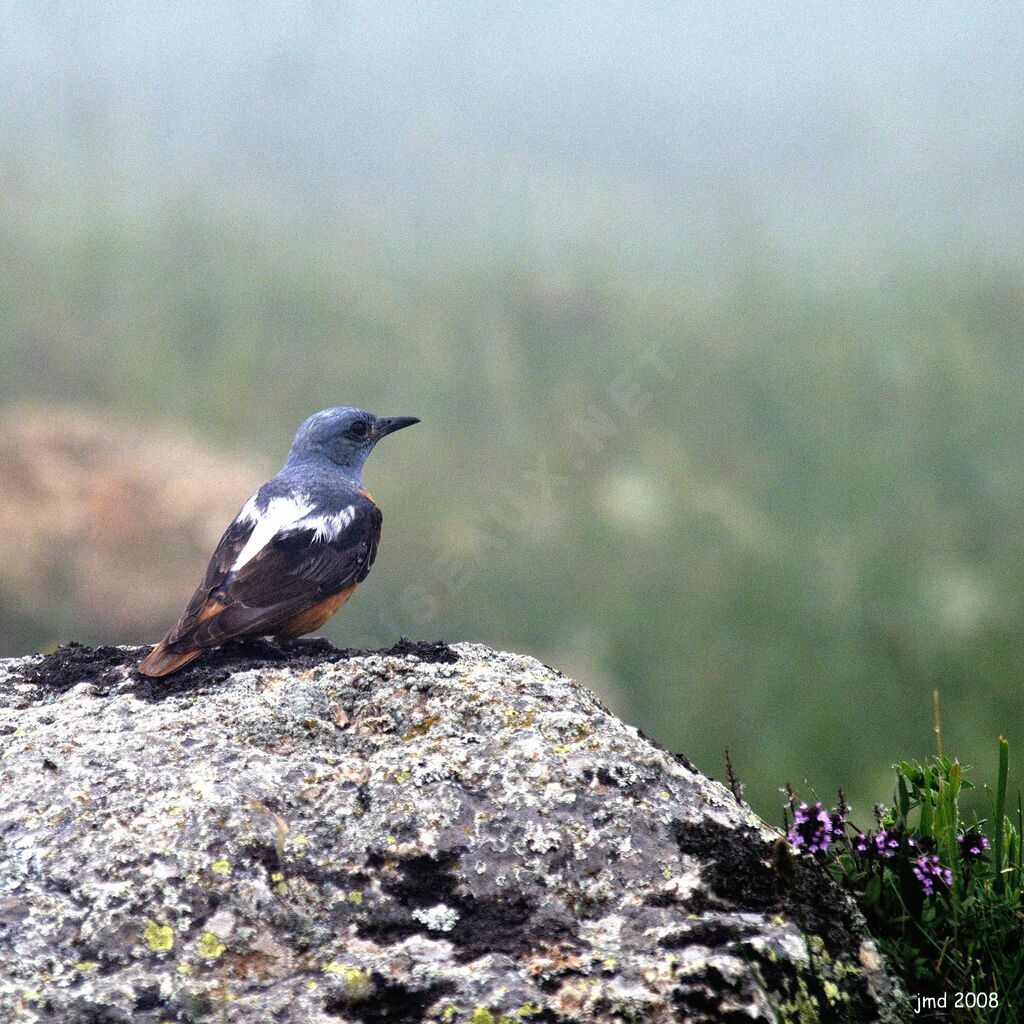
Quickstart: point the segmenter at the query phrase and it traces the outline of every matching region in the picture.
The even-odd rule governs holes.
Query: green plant
[[[895,765],[896,781],[892,806],[875,808],[875,827],[863,831],[848,823],[842,793],[837,810],[827,811],[819,801],[809,806],[789,791],[788,839],[797,852],[818,859],[856,899],[880,945],[907,985],[921,1019],[1002,1022],[1017,1021],[1024,1004],[1024,961],[1022,893],[1024,878],[1021,799],[1013,820],[1006,813],[1009,744],[999,738],[996,788],[989,792],[992,814],[986,819],[962,812],[961,797],[971,786],[968,767],[941,755]]]

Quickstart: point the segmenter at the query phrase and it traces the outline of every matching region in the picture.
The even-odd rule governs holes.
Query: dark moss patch
[[[419,908],[431,906],[441,902],[449,903],[457,898],[456,892],[459,882],[454,872],[461,858],[461,852],[456,850],[440,851],[435,855],[419,855],[402,859],[397,862],[397,876],[385,882],[383,886],[384,890],[404,907]],[[381,868],[387,861],[379,854],[372,854],[368,862],[371,867]]]
[[[718,949],[726,949],[743,939],[751,929],[745,929],[740,925],[720,920],[698,921],[666,935],[659,940],[659,945],[668,949],[680,949],[695,945]]]
[[[750,1014],[743,1009],[726,1007],[722,1004],[731,1001],[742,1002],[747,1001],[748,995],[742,991],[742,986],[733,982],[715,967],[707,966],[700,971],[687,977],[686,984],[674,989],[673,999],[681,1014],[681,1018],[699,1024],[747,1024],[751,1019]]]
[[[73,1020],[77,1024],[130,1024],[132,1018],[128,1013],[109,1006],[98,1006],[90,1000],[74,1001],[69,1008],[70,1016],[65,1016],[63,1020]],[[51,1001],[47,1000],[42,1006],[44,1013],[43,1019],[57,1017],[57,1012]]]
[[[573,1024],[574,1019],[557,1012],[549,1007],[545,1007],[536,1012],[532,1012],[524,1018],[530,1024]]]
[[[569,915],[559,916],[550,910],[539,910],[535,902],[521,892],[482,897],[466,892],[455,872],[460,858],[460,851],[444,851],[435,856],[422,855],[401,860],[389,870],[385,858],[379,854],[370,855],[370,868],[382,868],[393,876],[382,879],[381,888],[391,898],[387,904],[373,908],[371,913],[360,921],[357,929],[360,936],[382,943],[396,942],[417,933],[431,934],[425,926],[411,914],[413,910],[443,904],[458,912],[458,919],[452,929],[443,935],[456,947],[456,958],[464,963],[489,954],[525,955],[543,947],[577,946]]]
[[[389,980],[376,973],[371,976],[375,987],[373,996],[365,1001],[354,1001],[344,998],[332,999],[325,1002],[323,1009],[327,1015],[357,1020],[365,1024],[420,1024],[429,1008],[440,999],[454,991],[454,985],[443,982],[420,989],[413,989]]]
[[[391,647],[373,650],[337,647],[321,638],[280,641],[264,638],[241,638],[204,653],[194,661],[171,675],[156,680],[138,674],[137,664],[149,649],[144,647],[124,648],[106,646],[93,648],[71,641],[22,672],[21,679],[38,687],[32,699],[55,697],[82,682],[91,683],[102,696],[129,680],[131,691],[140,699],[153,701],[188,692],[201,692],[222,682],[233,672],[270,667],[287,667],[302,671],[324,664],[374,655],[402,658],[412,656],[425,663],[455,663],[459,655],[442,640],[422,642],[403,637]]]
[[[44,691],[59,694],[83,682],[93,683],[102,693],[123,680],[122,671],[128,663],[138,657],[133,651],[104,645],[95,649],[73,641],[62,646],[22,673],[22,680],[35,685]]]
[[[647,792],[650,787],[649,781],[645,779],[633,780],[629,778],[630,771],[622,765],[613,765],[609,768],[604,766],[593,769],[585,769],[582,774],[583,785],[589,785],[596,781],[601,786],[619,790],[631,798],[638,799]]]
[[[265,871],[268,882],[272,882],[272,875],[282,870],[282,866],[276,848],[268,843],[249,843],[243,845],[239,848],[237,857],[240,863],[258,865]]]
[[[681,851],[702,861],[705,877],[714,896],[732,906],[769,913],[780,913],[797,921],[806,932],[820,936],[833,951],[852,955],[851,939],[862,932],[841,890],[817,863],[805,857],[797,858],[795,880],[786,882],[773,868],[770,860],[771,848],[754,829],[723,829],[709,823],[689,824],[677,821],[674,826],[675,837]]]
[[[346,869],[326,867],[315,863],[307,856],[279,858],[276,848],[268,843],[250,843],[239,847],[237,858],[238,864],[248,864],[263,870],[269,885],[274,886],[280,879],[274,878],[279,872],[285,880],[302,879],[318,887],[331,886],[345,891],[361,887],[367,883],[369,877],[361,871],[352,872]]]
[[[428,641],[415,641],[402,636],[397,643],[388,648],[375,651],[357,651],[346,649],[346,657],[363,656],[369,654],[377,654],[398,657],[413,656],[426,663],[455,663],[459,660],[459,656],[444,640]]]
[[[136,997],[134,1008],[136,1012],[143,1012],[162,1008],[167,1005],[167,1002],[161,994],[159,986],[151,986],[138,991]]]
[[[785,893],[781,881],[767,861],[769,849],[753,829],[729,829],[703,822],[693,824],[677,821],[674,825],[675,838],[682,853],[699,859],[704,864],[704,874],[714,894],[721,899],[749,910],[770,911],[780,909],[785,900]]]
[[[453,871],[460,859],[459,851],[442,851],[433,856],[421,855],[394,861],[381,852],[372,851],[367,858],[367,868],[382,877],[381,888],[390,899],[385,904],[374,907],[371,915],[360,920],[357,930],[360,936],[384,944],[400,941],[414,934],[427,932],[425,926],[411,915],[412,910],[431,906],[441,902],[453,907],[458,899],[456,892],[459,882]]]

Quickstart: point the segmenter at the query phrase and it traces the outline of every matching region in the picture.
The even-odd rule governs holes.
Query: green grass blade
[[[920,815],[920,830],[923,835],[930,836],[934,835],[933,822],[933,814],[932,793],[930,783],[930,774],[926,772],[925,779],[925,783],[922,792]]]
[[[909,813],[910,803],[910,799],[904,776],[901,771],[897,776],[897,809],[903,824],[905,825]]]
[[[996,894],[1003,895],[1005,888],[1004,861],[1005,817],[1005,808],[1008,771],[1008,742],[1005,738],[999,737],[999,764],[997,782],[995,813],[993,825],[995,830],[993,838],[994,842],[995,888]]]
[[[1016,842],[1017,852],[1012,883],[1015,893],[1019,894],[1024,882],[1024,806],[1020,792],[1018,791],[1017,801],[1018,805]]]

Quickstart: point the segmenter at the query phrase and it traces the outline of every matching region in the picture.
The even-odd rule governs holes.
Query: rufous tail
[[[165,642],[161,641],[139,664],[139,670],[141,674],[152,677],[159,677],[167,675],[179,669],[196,658],[202,653],[201,649],[181,653],[177,653],[169,649]]]

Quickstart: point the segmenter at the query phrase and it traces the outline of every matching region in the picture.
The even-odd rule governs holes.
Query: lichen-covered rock
[[[610,1021],[896,1020],[905,1007],[852,907],[812,863],[772,867],[777,835],[718,785],[614,717],[582,686],[533,660],[476,646],[404,645],[387,652],[352,654],[315,640],[282,648],[261,640],[208,656],[176,676],[153,682],[134,673],[137,649],[65,647],[52,656],[0,661],[0,1020],[108,1023],[190,1021],[316,1024],[439,1021],[476,1023]]]

